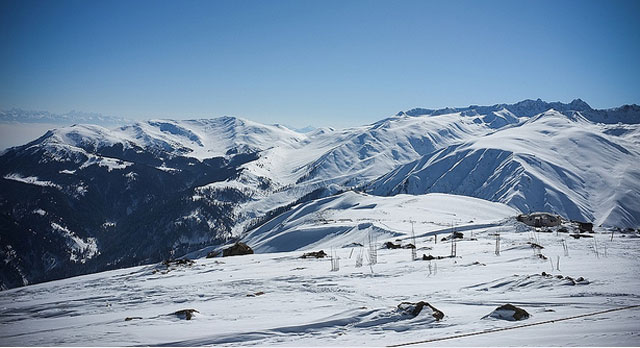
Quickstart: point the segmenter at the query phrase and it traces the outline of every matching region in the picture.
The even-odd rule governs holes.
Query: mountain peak
[[[592,109],[588,103],[579,98],[578,98],[576,99],[575,99],[568,104],[573,110],[579,111],[592,110]]]

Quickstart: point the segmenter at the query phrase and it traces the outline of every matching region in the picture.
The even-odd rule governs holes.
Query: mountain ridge
[[[398,115],[367,125],[342,129],[321,128],[302,134],[280,125],[266,125],[236,117],[192,120],[149,120],[112,128],[90,125],[76,125],[54,129],[30,143],[5,150],[0,156],[0,257],[7,261],[0,266],[0,286],[7,288],[59,277],[147,263],[240,239],[297,204],[356,189],[385,196],[407,193],[421,194],[431,192],[460,194],[505,204],[522,211],[549,210],[569,218],[636,228],[640,214],[637,204],[640,177],[634,164],[640,159],[640,129],[636,123],[598,123],[584,115],[588,105],[578,100],[564,106],[564,113],[551,108],[534,115],[542,103],[524,100],[516,109],[485,107],[424,116]],[[610,112],[635,121],[640,115],[636,107],[622,107]]]
[[[471,105],[467,107],[458,107],[454,108],[450,107],[439,109],[415,108],[405,111],[398,112],[396,116],[406,115],[413,116],[435,116],[450,113],[460,113],[465,116],[472,116],[475,114],[484,114],[498,111],[505,109],[513,113],[521,116],[530,117],[548,110],[553,109],[558,111],[564,114],[569,115],[576,111],[581,112],[591,121],[605,123],[618,123],[618,122],[635,124],[640,123],[640,117],[637,116],[640,111],[640,106],[636,104],[627,104],[617,107],[602,109],[594,109],[587,103],[578,97],[569,103],[555,102],[547,102],[538,98],[537,100],[527,99],[511,104],[497,104],[486,106]]]

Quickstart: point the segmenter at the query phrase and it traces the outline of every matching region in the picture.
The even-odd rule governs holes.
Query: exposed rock
[[[186,258],[182,259],[170,260],[165,260],[161,263],[167,267],[174,266],[191,266],[196,263],[193,260]]]
[[[214,258],[219,256],[220,255],[220,251],[216,250],[212,250],[207,253],[206,258]]]
[[[570,234],[568,235],[576,239],[583,238],[592,238],[594,237],[588,234],[580,233],[573,233],[575,234]]]
[[[429,255],[423,254],[422,260],[432,260],[437,259],[437,260],[449,258],[451,258],[454,256],[434,256],[430,254]]]
[[[585,285],[590,283],[585,278],[581,277],[574,278],[570,276],[556,275],[555,276],[551,274],[542,271],[541,276],[544,277],[549,278],[553,278],[566,281],[561,285]]]
[[[410,315],[414,317],[421,313],[422,310],[426,307],[430,309],[432,313],[430,314],[438,321],[444,317],[444,313],[431,305],[427,302],[423,301],[420,301],[416,303],[407,302],[403,302],[398,305],[398,309],[404,313]]]
[[[409,243],[401,247],[404,249],[414,249],[416,248],[415,245],[411,244],[413,243]]]
[[[165,274],[175,269],[178,267],[189,267],[196,263],[194,261],[187,258],[183,258],[185,259],[167,260],[162,261],[161,265],[165,266],[167,270],[162,270],[160,265],[159,267],[151,272],[154,274],[158,273]]]
[[[401,248],[401,245],[399,244],[395,244],[392,242],[389,241],[385,243],[384,244],[383,246],[388,249],[397,249]]]
[[[178,318],[186,320],[191,320],[194,315],[194,313],[199,313],[197,310],[193,309],[184,309],[175,312],[174,315],[176,315]]]
[[[264,292],[260,291],[258,292],[245,295],[248,297],[255,297],[260,296],[265,294]]]
[[[241,255],[253,254],[254,252],[248,245],[242,242],[237,242],[232,246],[224,249],[223,252],[223,257]]]
[[[515,306],[511,304],[506,304],[497,308],[492,312],[484,318],[490,317],[497,319],[512,321],[516,321],[528,319],[530,315],[523,309]]]
[[[143,319],[142,317],[126,317],[125,320],[126,321],[136,320]]]
[[[300,257],[302,258],[323,258],[327,256],[329,256],[322,250],[315,252],[311,252],[305,253]]]

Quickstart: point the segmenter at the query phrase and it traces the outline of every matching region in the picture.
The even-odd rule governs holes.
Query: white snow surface
[[[370,235],[378,239],[387,238],[408,238],[411,229],[406,226],[413,220],[415,229],[420,230],[422,234],[443,231],[449,232],[454,225],[463,230],[470,228],[475,228],[479,225],[491,225],[503,219],[515,216],[519,212],[503,204],[490,202],[476,198],[435,193],[417,196],[409,195],[399,195],[391,197],[379,197],[360,193],[346,192],[339,195],[317,200],[302,204],[250,232],[243,240],[253,247],[258,252],[267,252],[290,251],[301,249],[317,248],[326,249],[355,242],[366,244]]]
[[[598,229],[592,238],[571,239],[566,233],[533,232],[511,219],[500,218],[513,212],[499,204],[429,194],[425,206],[431,206],[428,199],[444,205],[438,209],[412,210],[422,205],[409,202],[409,197],[393,197],[393,201],[380,203],[380,214],[391,234],[377,234],[377,265],[367,265],[368,247],[340,247],[346,241],[337,236],[321,246],[339,258],[339,269],[332,272],[330,259],[300,259],[304,251],[317,251],[319,246],[294,251],[196,260],[192,266],[149,265],[70,278],[3,291],[0,301],[0,341],[6,346],[117,346],[142,345],[191,346],[218,345],[233,346],[385,346],[566,318],[640,303],[640,238],[634,233],[616,233],[612,241],[607,230]],[[635,346],[640,340],[638,325],[640,309],[636,308],[534,326],[435,342],[439,346]],[[413,218],[418,255],[448,256],[452,243],[438,240],[449,233],[441,230],[436,245],[430,231],[451,221],[445,212],[456,207],[480,209],[461,214],[460,218],[478,218],[473,223],[467,222],[463,240],[456,242],[457,257],[430,261],[412,261],[409,249],[379,249],[384,241],[413,242],[408,233]],[[369,197],[346,195],[333,201],[317,201],[328,209],[326,227],[341,226],[344,215],[332,215],[331,209],[344,204],[355,220],[365,217],[358,212],[368,210]],[[484,317],[506,302],[521,307],[531,314],[530,318],[518,323]],[[400,302],[426,301],[444,313],[442,321],[435,321],[428,308],[413,318],[397,308]],[[535,255],[528,242],[535,241],[545,247],[541,250],[554,264]],[[198,311],[191,320],[180,319],[174,312],[192,308]],[[495,254],[495,232],[501,235],[500,256]],[[365,253],[364,265],[356,268],[356,258]],[[302,224],[312,225],[311,220],[290,216]],[[362,235],[352,235],[350,242],[362,242]],[[585,281],[573,282],[565,277],[583,277]],[[563,241],[568,245],[568,254],[563,253]]]
[[[59,185],[47,180],[41,180],[37,177],[31,176],[22,176],[21,174],[13,173],[4,176],[3,178],[9,180],[20,182],[37,186],[46,187],[51,187],[59,189],[63,188]]]

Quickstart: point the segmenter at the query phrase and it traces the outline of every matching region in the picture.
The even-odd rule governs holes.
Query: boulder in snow
[[[329,256],[322,250],[315,252],[311,252],[305,253],[300,257],[302,258],[323,258],[327,256]]]
[[[223,257],[239,255],[253,254],[254,252],[248,245],[242,242],[236,242],[233,246],[224,249],[223,252]]]
[[[175,312],[174,315],[176,315],[178,318],[186,320],[191,320],[194,315],[194,313],[199,313],[197,310],[193,309],[184,309]]]
[[[397,249],[401,248],[401,245],[399,244],[394,244],[393,242],[387,241],[389,242],[384,243],[384,247],[388,249]]]
[[[431,316],[432,316],[438,321],[444,317],[444,313],[431,305],[427,302],[423,301],[420,301],[416,303],[407,302],[403,302],[398,305],[398,308],[401,312],[414,317],[420,314],[424,310],[429,311]]]
[[[492,312],[484,318],[490,317],[497,319],[512,321],[516,321],[528,319],[530,315],[523,309],[515,306],[511,304],[506,304],[497,308]]]

